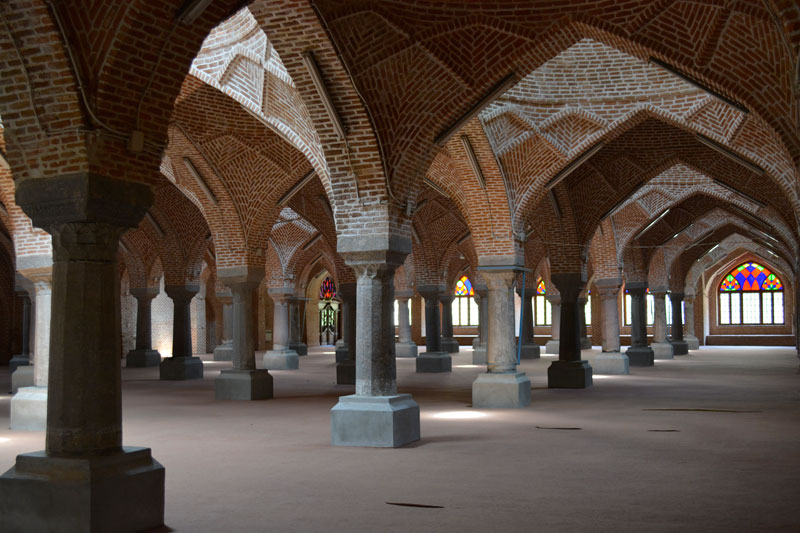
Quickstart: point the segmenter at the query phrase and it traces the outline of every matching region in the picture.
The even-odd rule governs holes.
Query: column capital
[[[644,295],[648,288],[647,282],[633,281],[626,283],[626,289],[633,295],[639,294]]]
[[[446,287],[441,294],[439,296],[439,301],[444,304],[450,304],[455,298],[455,296],[452,291],[448,291],[447,292]]]
[[[404,289],[406,290],[396,291],[395,294],[395,298],[399,300],[408,300],[414,297],[414,290],[410,289]]]
[[[546,293],[545,296],[546,300],[552,304],[550,305],[559,305],[561,302],[561,297],[560,293]]]
[[[407,236],[392,234],[378,234],[376,235],[356,235],[342,236],[337,239],[337,251],[343,258],[346,264],[354,270],[357,276],[366,275],[374,277],[390,269],[392,272],[402,265],[405,259],[412,251],[411,239]]]
[[[595,280],[594,284],[598,295],[602,298],[616,298],[622,283],[622,278],[604,278]]]
[[[480,297],[486,297],[488,294],[488,286],[484,284],[474,284],[473,287],[475,293]]]
[[[268,294],[273,301],[278,304],[288,304],[290,298],[294,297],[294,287],[283,286],[285,287],[273,287],[268,289]]]
[[[501,269],[481,270],[481,274],[486,282],[489,291],[498,290],[511,290],[516,280],[517,270],[511,267],[507,269]]]
[[[527,297],[531,297],[535,295],[536,293],[536,287],[526,286],[525,289],[525,296]],[[522,288],[521,286],[517,286],[515,290],[517,294],[521,297],[522,297]]]
[[[155,298],[159,294],[160,290],[158,287],[145,287],[143,288],[130,288],[129,292],[132,296],[138,300],[142,300],[146,301]]]
[[[356,298],[357,288],[357,282],[346,282],[338,285],[337,290],[337,296],[343,301],[351,301]]]
[[[33,268],[27,268],[18,272],[29,281],[36,295],[42,291],[50,291],[52,284],[52,272],[53,270],[52,265]]]
[[[558,290],[563,301],[577,301],[578,298],[586,283],[585,274],[577,272],[575,273],[551,273],[551,280]]]
[[[198,293],[200,288],[199,285],[193,284],[187,284],[185,285],[164,285],[165,292],[175,303],[187,303]]]
[[[234,292],[239,291],[249,291],[259,286],[265,275],[265,271],[263,267],[242,266],[240,267],[232,267],[222,268],[217,270],[217,279],[222,283],[228,287]]]
[[[668,292],[668,289],[665,287],[651,287],[650,289],[650,293],[656,298],[664,298]]]
[[[417,285],[417,292],[427,300],[438,300],[444,291],[444,285],[440,284],[426,284],[422,285]]]
[[[684,293],[680,292],[671,292],[670,295],[671,301],[679,301],[684,299],[685,295]]]

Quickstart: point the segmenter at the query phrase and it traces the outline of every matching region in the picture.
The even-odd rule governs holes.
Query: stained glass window
[[[534,315],[534,324],[537,326],[547,326],[552,325],[552,305],[546,298],[546,286],[543,280],[540,277],[537,282],[534,300],[535,305],[533,309]]]
[[[332,299],[336,297],[336,292],[335,285],[333,281],[330,277],[326,277],[323,281],[320,288],[320,299],[324,300],[328,300]]]
[[[722,280],[719,287],[719,324],[724,325],[753,324],[783,324],[785,320],[783,305],[783,286],[779,278],[766,267],[760,264],[752,262],[748,262],[740,265],[729,272]]]
[[[546,293],[546,289],[544,281],[540,278],[537,285],[536,292],[537,294],[541,295],[545,295]]]
[[[451,304],[452,320],[454,326],[477,326],[479,319],[479,312],[477,303],[474,298],[474,291],[471,283],[467,276],[462,276],[456,283],[454,293],[456,297]]]
[[[455,292],[454,291],[455,296],[474,296],[473,288],[470,281],[466,276],[462,276],[456,283]]]

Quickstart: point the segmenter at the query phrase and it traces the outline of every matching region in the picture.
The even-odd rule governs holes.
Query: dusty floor
[[[451,375],[415,375],[413,360],[398,360],[399,390],[412,393],[421,407],[422,441],[399,449],[334,448],[329,445],[329,410],[350,388],[334,385],[333,352],[316,349],[301,361],[300,371],[275,371],[275,400],[257,402],[214,402],[213,378],[227,363],[207,362],[205,380],[189,382],[159,382],[157,369],[123,369],[125,444],[150,446],[167,473],[166,528],[182,532],[301,531],[798,531],[800,527],[800,378],[794,348],[712,347],[619,377],[597,377],[589,390],[547,390],[546,369],[552,357],[523,362],[522,369],[532,378],[532,406],[523,410],[472,410],[470,383],[483,369],[471,366],[471,349],[455,356]],[[44,448],[43,433],[0,430],[0,469],[12,466],[15,454]],[[0,396],[0,428],[8,427],[9,395]],[[439,508],[393,506],[389,502],[443,506]],[[0,390],[8,390],[8,374],[0,374]]]

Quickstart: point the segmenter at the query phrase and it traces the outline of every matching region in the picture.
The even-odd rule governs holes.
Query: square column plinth
[[[269,370],[295,370],[299,369],[299,358],[297,353],[291,350],[273,350],[265,353],[263,357],[263,367]]]
[[[629,360],[626,355],[618,352],[604,352],[597,355],[591,364],[593,373],[600,375],[625,375],[629,374]]]
[[[298,354],[298,356],[304,356],[308,355],[308,348],[305,343],[297,342],[289,342],[288,348]]]
[[[216,347],[213,352],[213,361],[232,361],[233,357],[233,345],[231,341],[228,341]]]
[[[54,531],[73,532],[96,531],[132,532],[152,529],[164,524],[164,468],[152,458],[150,448],[125,447],[117,453],[82,457],[51,457],[43,451],[18,455],[15,465],[0,478],[0,530],[7,532],[40,531]]]
[[[267,370],[249,370],[223,369],[215,380],[215,400],[261,400],[273,398],[273,379]]]
[[[473,349],[472,365],[485,365],[488,363],[487,346],[485,344],[481,345]]]
[[[672,345],[668,342],[654,342],[649,345],[654,355],[654,359],[659,360],[668,360],[673,359],[674,353]]]
[[[699,340],[696,336],[692,335],[687,335],[685,336],[685,340],[687,343],[687,349],[690,350],[698,350],[699,348]]]
[[[479,375],[472,385],[472,405],[476,408],[520,408],[529,406],[531,402],[531,382],[525,373],[517,372],[515,373],[486,373]]]
[[[688,355],[689,348],[687,340],[671,340],[668,342],[672,345],[674,355]]]
[[[163,360],[160,365],[160,380],[178,380],[203,379],[203,364],[201,359],[197,357],[171,357]]]
[[[646,346],[643,347],[639,346],[634,346],[627,349],[625,353],[629,360],[629,365],[632,366],[643,367],[654,366],[654,352],[650,347]]]
[[[440,341],[440,349],[445,352],[450,353],[458,353],[460,349],[460,345],[455,339],[451,338],[442,338]]]
[[[416,373],[434,373],[451,372],[452,368],[452,359],[449,353],[441,352],[426,352],[419,355],[416,359]]]
[[[155,350],[130,350],[126,357],[126,367],[153,367],[158,366],[161,362],[161,356],[159,352]]]
[[[11,375],[11,393],[16,394],[20,388],[34,386],[34,366],[30,365],[19,367]]]
[[[41,431],[46,429],[47,419],[47,407],[48,389],[45,387],[21,387],[11,399],[10,416],[10,429],[18,430]]]
[[[592,374],[592,368],[586,360],[572,361],[568,361],[556,360],[548,368],[548,384],[549,388],[571,388],[576,389],[587,388],[593,385]]]
[[[413,358],[418,356],[418,348],[416,344],[412,343],[408,343],[396,342],[395,345],[395,356],[398,358]]]
[[[356,364],[354,360],[344,360],[346,361],[336,363],[336,385],[355,385],[356,379]]]
[[[539,359],[541,351],[539,346],[534,344],[523,344],[521,347],[520,356],[520,360]]]
[[[353,395],[340,397],[338,404],[331,409],[331,445],[342,446],[389,447],[398,447],[420,439],[420,424],[419,407],[409,393],[390,396],[363,396]]]
[[[546,343],[545,350],[545,354],[557,355],[559,354],[560,346],[560,340],[550,340]]]

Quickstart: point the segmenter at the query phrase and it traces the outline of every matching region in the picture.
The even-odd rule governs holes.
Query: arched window
[[[462,276],[456,283],[454,293],[455,297],[452,303],[452,322],[454,326],[478,326],[479,316],[478,306],[474,299],[474,291],[471,283],[467,276]]]
[[[335,285],[333,281],[330,277],[326,277],[323,281],[320,287],[320,293],[319,298],[322,300],[330,300],[336,297],[336,290]]]
[[[646,311],[647,319],[646,326],[654,326],[654,296],[650,292],[649,287],[646,290]],[[632,299],[627,288],[625,289],[624,308],[625,326],[632,326]]]
[[[768,269],[758,263],[748,262],[733,269],[722,280],[719,286],[719,324],[724,325],[751,324],[785,324],[783,286],[779,278]]]
[[[537,282],[535,298],[534,312],[535,318],[534,324],[537,326],[548,326],[552,324],[552,308],[550,303],[546,298],[546,286],[543,280],[540,277]]]

